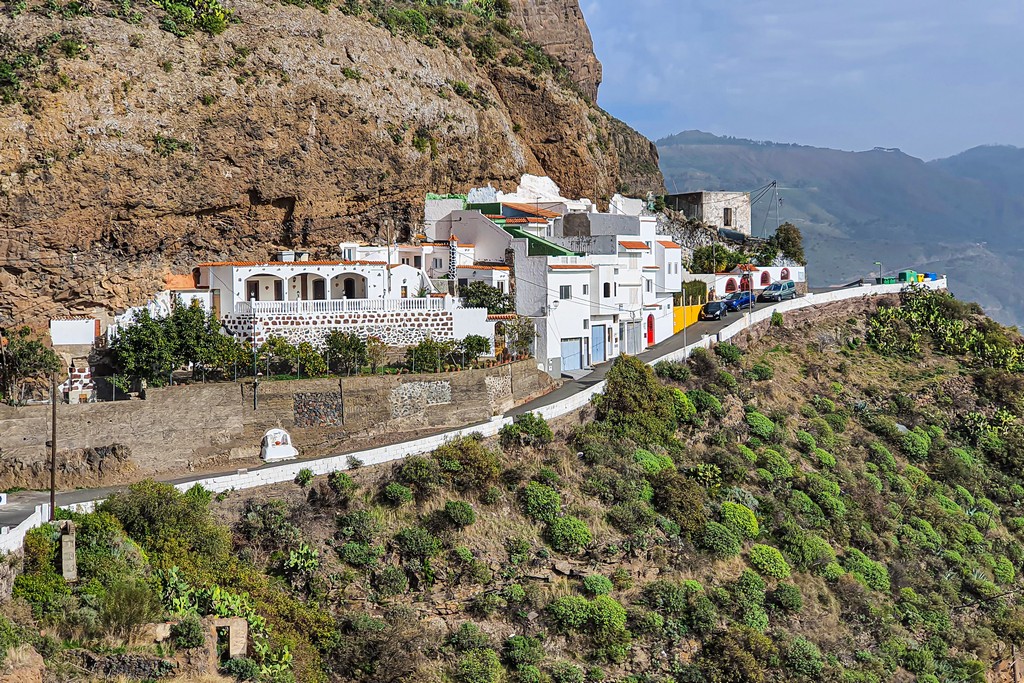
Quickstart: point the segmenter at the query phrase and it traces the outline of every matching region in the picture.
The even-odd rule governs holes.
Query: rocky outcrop
[[[512,13],[510,17],[523,31],[526,38],[541,47],[549,54],[557,59],[567,68],[578,87],[591,101],[596,102],[599,86],[602,80],[602,66],[593,51],[592,36],[584,18],[578,0],[511,0]]]
[[[320,256],[333,256],[339,240],[381,240],[389,224],[400,237],[419,227],[424,193],[460,191],[488,183],[511,190],[522,173],[551,175],[568,195],[606,199],[626,185],[634,192],[662,189],[656,152],[650,143],[535,64],[515,56],[515,41],[490,28],[466,25],[437,40],[394,35],[365,17],[255,0],[233,0],[236,22],[220,35],[178,38],[159,29],[157,9],[139,2],[143,20],[137,26],[107,15],[115,5],[92,5],[94,14],[66,19],[30,10],[14,18],[0,14],[0,41],[6,55],[36,53],[40,38],[57,33],[72,37],[82,49],[50,47],[19,92],[20,102],[0,104],[0,324],[43,324],[51,316],[106,313],[148,301],[168,272],[184,272],[203,260],[265,258],[273,247],[300,247]],[[562,29],[544,30],[549,37],[578,35],[578,51],[561,53],[579,81],[591,47],[574,0],[568,0]],[[522,22],[549,21],[559,3],[525,0],[513,6]],[[495,55],[478,59],[469,45],[481,31],[497,40]],[[593,65],[585,82],[596,84]]]

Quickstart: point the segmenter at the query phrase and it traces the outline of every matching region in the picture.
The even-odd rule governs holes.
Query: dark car
[[[727,304],[723,301],[713,301],[705,304],[701,309],[698,316],[699,320],[720,320],[728,314],[728,309]]]
[[[787,280],[783,281],[778,281],[771,284],[761,292],[757,301],[770,302],[780,302],[784,300],[796,298],[797,294],[795,284],[792,280]]]
[[[751,310],[755,301],[755,296],[750,291],[738,291],[730,294],[723,300],[729,311]]]

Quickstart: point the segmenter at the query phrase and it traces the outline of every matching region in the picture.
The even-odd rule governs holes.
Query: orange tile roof
[[[475,244],[471,243],[461,243],[461,242],[457,244],[458,248],[475,248]]]
[[[654,265],[647,265],[643,266],[644,271],[645,270],[655,270],[660,269],[660,266]]]
[[[487,316],[487,320],[507,320],[515,319],[519,316],[514,313],[509,313],[505,314],[490,314]]]
[[[197,283],[192,273],[186,274],[171,274],[165,275],[164,281],[165,289],[171,291],[193,290],[197,288]]]
[[[507,207],[513,210],[545,218],[557,218],[561,216],[561,214],[545,209],[540,208],[535,205],[516,203],[512,203],[502,202],[503,206]]]
[[[590,270],[594,269],[594,266],[586,264],[552,264],[547,267],[554,270]]]
[[[619,245],[626,249],[635,250],[646,250],[650,249],[647,244],[641,241],[619,241]]]
[[[667,249],[682,249],[681,245],[678,244],[672,241],[658,240],[658,244],[662,246]]]
[[[272,261],[234,261],[212,262],[201,263],[196,267],[219,267],[223,266],[246,267],[289,266],[323,266],[354,265],[386,265],[386,261],[355,260],[357,261],[296,261],[290,262]]]
[[[758,270],[758,268],[752,264],[738,264],[738,270],[743,271],[749,272],[753,272]]]
[[[483,265],[460,265],[456,268],[463,269],[486,270],[491,270],[508,271],[511,269],[507,266]]]
[[[484,214],[484,217],[489,219],[492,220],[504,220],[506,217],[500,214]]]

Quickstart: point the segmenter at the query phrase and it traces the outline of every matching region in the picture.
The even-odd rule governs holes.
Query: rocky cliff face
[[[252,0],[237,0],[232,6],[238,21],[217,37],[198,33],[181,39],[159,28],[160,15],[150,6],[135,25],[110,16],[110,7],[93,6],[91,16],[47,16],[32,8],[17,17],[0,16],[0,59],[21,69],[13,87],[0,71],[0,324],[41,323],[53,315],[100,313],[142,303],[161,287],[164,274],[186,271],[203,259],[265,258],[274,246],[295,246],[327,257],[343,239],[378,240],[390,223],[401,236],[418,227],[425,191],[463,191],[488,182],[509,189],[523,172],[550,175],[569,196],[607,197],[619,190],[638,192],[662,188],[656,150],[646,139],[603,112],[524,54],[522,43],[472,15],[459,13],[460,27],[417,38],[386,30],[367,17]],[[509,19],[529,24],[558,14],[567,20],[547,27],[549,49],[579,48],[561,53],[581,89],[596,88],[600,72],[575,1],[520,0]]]

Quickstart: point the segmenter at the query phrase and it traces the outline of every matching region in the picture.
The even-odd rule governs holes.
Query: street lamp
[[[254,377],[253,386],[253,408],[255,412],[258,408],[258,390],[260,378],[263,377],[263,373],[257,372]]]
[[[878,261],[876,261],[873,263],[879,267],[879,269],[878,284],[882,284],[882,262]]]

